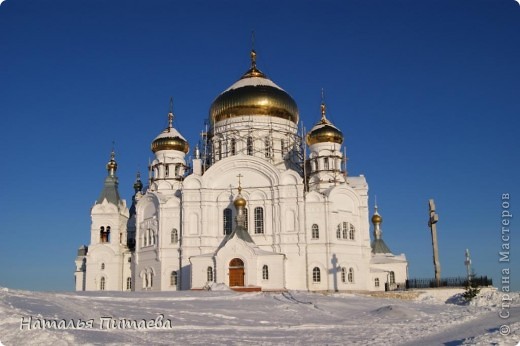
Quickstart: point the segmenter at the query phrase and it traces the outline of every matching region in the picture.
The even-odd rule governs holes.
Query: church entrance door
[[[244,268],[244,264],[242,260],[238,258],[235,258],[230,261],[229,268],[229,286],[232,287],[240,286],[244,286],[244,279],[245,273]]]

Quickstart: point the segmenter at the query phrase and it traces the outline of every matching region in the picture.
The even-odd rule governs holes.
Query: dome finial
[[[135,193],[140,192],[142,190],[143,186],[141,179],[140,171],[137,171],[136,180],[133,186],[134,188]]]
[[[173,97],[170,97],[170,104],[168,116],[168,132],[170,132],[170,130],[173,126],[173,117],[174,119],[173,110]]]
[[[250,53],[251,61],[251,65],[252,69],[256,69],[256,53],[254,48],[255,44],[255,33],[253,29],[251,37],[252,48]]]
[[[115,151],[114,146],[115,148],[115,143],[116,142],[112,141],[112,148],[109,162],[107,163],[106,167],[109,174],[109,176],[114,177],[117,169],[117,163],[115,160]]]
[[[324,99],[324,90],[322,87],[321,92],[321,118],[322,122],[326,120],[326,105]]]
[[[242,190],[241,183],[241,177],[243,177],[242,174],[239,173],[237,176],[238,178],[238,192],[240,196]]]

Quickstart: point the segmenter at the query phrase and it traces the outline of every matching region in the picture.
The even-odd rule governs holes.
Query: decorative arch
[[[234,172],[247,172],[248,176],[256,181],[265,181],[265,186],[273,186],[280,185],[280,172],[270,163],[264,159],[258,158],[254,156],[246,156],[236,155],[233,160],[221,160],[212,165],[205,173],[202,177],[203,187],[208,188],[229,188],[229,176],[234,176]]]

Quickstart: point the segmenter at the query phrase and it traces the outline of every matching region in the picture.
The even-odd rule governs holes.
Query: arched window
[[[268,267],[267,265],[263,265],[262,272],[262,276],[263,280],[268,280],[269,278],[269,274]]]
[[[132,286],[132,282],[131,277],[127,277],[126,284],[126,288],[127,290],[131,290]]]
[[[264,221],[263,208],[261,207],[256,207],[254,210],[254,216],[255,228],[254,233],[257,234],[263,234],[264,232]]]
[[[100,290],[103,291],[105,290],[106,282],[106,281],[105,277],[101,277],[100,282]]]
[[[110,242],[110,226],[105,227],[101,226],[100,229],[100,241],[101,243],[105,243]]]
[[[318,267],[314,267],[313,270],[313,281],[314,283],[318,283],[321,282],[321,276],[320,269]]]
[[[153,276],[154,276],[153,272],[150,272],[149,275],[149,281],[150,287],[153,287]]]
[[[379,287],[380,285],[380,283],[379,278],[375,278],[374,281],[374,283],[375,287]]]
[[[325,170],[329,170],[329,160],[326,156],[323,161],[324,165],[323,169]]]
[[[312,234],[312,239],[319,239],[319,226],[317,224],[313,224],[311,229],[312,231],[311,236]]]
[[[147,233],[148,233],[147,237],[148,241],[148,245],[152,245],[153,244],[152,235],[152,231],[151,229],[147,229]]]
[[[342,225],[342,231],[343,239],[348,239],[348,224],[347,222],[343,222]]]
[[[231,148],[231,155],[236,155],[236,141],[233,137],[230,142]]]
[[[285,157],[285,156],[287,152],[286,143],[285,145],[285,140],[283,139],[281,139],[281,152],[282,158]]]
[[[232,231],[232,211],[230,208],[226,208],[223,212],[223,231],[224,235],[230,234]]]
[[[341,239],[341,225],[339,224],[337,225],[337,229],[336,233],[337,239]]]
[[[266,158],[270,158],[271,156],[271,141],[269,137],[265,138],[265,156]]]
[[[209,282],[213,282],[214,280],[213,269],[210,265],[207,269],[207,281]]]
[[[105,268],[105,263],[101,263],[101,270],[104,270]]]
[[[253,140],[251,136],[250,135],[247,139],[247,155],[253,155]]]
[[[165,165],[165,176],[168,177],[169,175],[169,165]]]
[[[392,271],[390,271],[389,276],[390,284],[395,284],[395,273]]]
[[[349,283],[353,283],[354,281],[354,270],[353,268],[349,268],[348,273],[348,281]]]
[[[349,225],[349,239],[351,240],[355,240],[355,229],[354,225],[350,224]]]
[[[105,229],[102,225],[100,228],[100,238],[99,238],[101,243],[102,243],[106,242],[105,237]]]
[[[170,286],[175,287],[177,286],[178,278],[177,273],[176,271],[172,271],[170,277]]]
[[[178,230],[174,228],[171,232],[171,243],[174,244],[178,243]]]
[[[344,267],[342,267],[341,270],[341,282],[345,283],[346,282],[347,272],[346,268]]]

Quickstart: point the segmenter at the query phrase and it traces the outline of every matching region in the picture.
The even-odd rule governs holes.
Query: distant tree
[[[470,276],[469,275],[468,281],[465,287],[465,291],[462,293],[462,297],[464,298],[466,302],[469,302],[474,298],[480,293],[481,289],[478,285],[478,283],[473,279],[477,276],[473,270]]]

